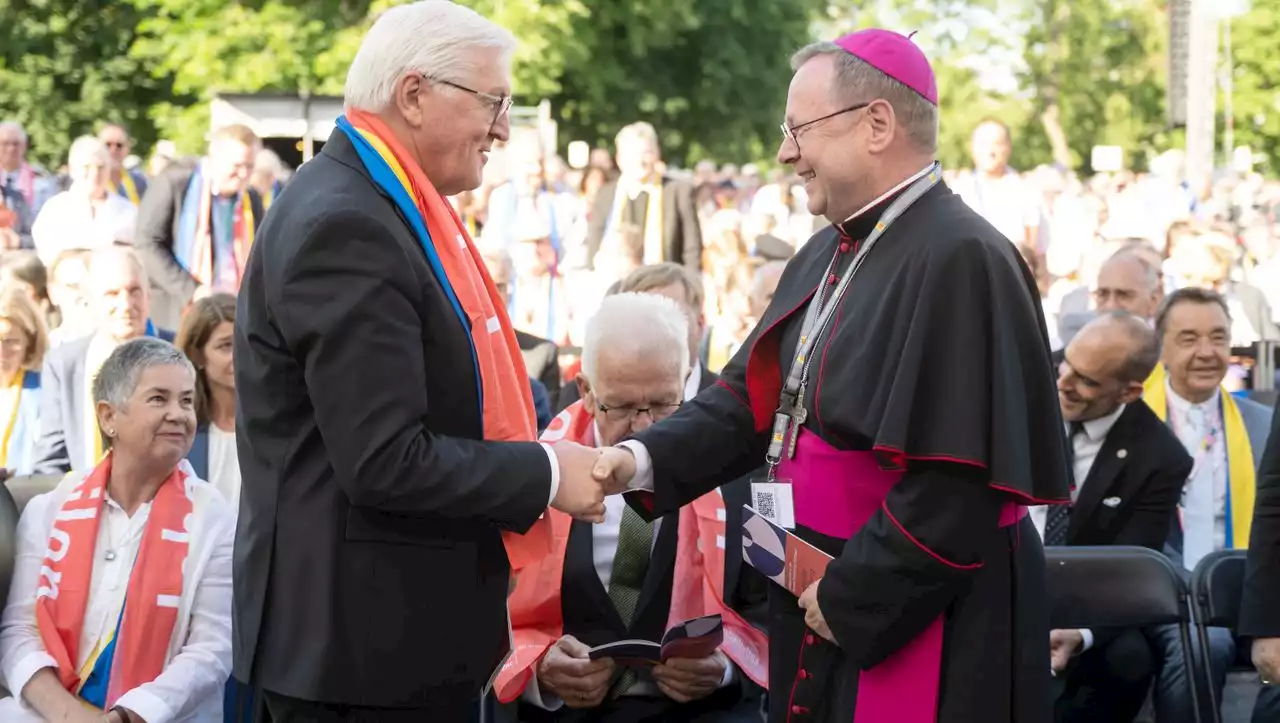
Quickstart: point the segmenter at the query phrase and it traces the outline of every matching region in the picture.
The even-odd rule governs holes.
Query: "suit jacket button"
[[[1116,456],[1121,459],[1127,458],[1127,450],[1123,449],[1117,450]]]

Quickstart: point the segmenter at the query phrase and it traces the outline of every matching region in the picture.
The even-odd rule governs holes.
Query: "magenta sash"
[[[850,539],[882,505],[889,491],[901,478],[903,472],[882,470],[872,451],[839,451],[808,430],[801,430],[794,459],[783,458],[778,470],[778,477],[792,480],[796,523],[822,534],[840,539]],[[937,715],[943,645],[944,617],[940,615],[918,636],[884,661],[860,674],[854,723],[934,723]],[[1003,527],[1016,523],[1027,512],[1025,507],[1010,503],[1002,510],[999,525]]]

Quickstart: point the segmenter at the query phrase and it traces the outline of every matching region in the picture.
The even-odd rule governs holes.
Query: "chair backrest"
[[[1197,610],[1197,621],[1208,626],[1236,629],[1241,605],[1247,558],[1247,550],[1221,550],[1209,554],[1200,560],[1191,576],[1191,595]]]
[[[1049,547],[1045,549],[1051,628],[1132,627],[1189,622],[1187,591],[1180,573],[1165,556],[1148,548],[1124,546],[1098,547]]]
[[[17,543],[17,527],[19,519],[19,511],[12,496],[4,485],[0,483],[0,610],[2,610],[9,590],[16,559]]]
[[[63,475],[24,475],[10,478],[5,484],[20,514],[33,497],[52,491],[62,479]]]

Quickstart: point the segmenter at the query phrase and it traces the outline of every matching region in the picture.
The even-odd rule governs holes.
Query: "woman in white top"
[[[84,136],[74,142],[69,153],[68,170],[72,180],[70,188],[50,198],[43,206],[32,227],[34,245],[41,260],[48,266],[62,250],[76,248],[94,249],[118,243],[132,245],[137,211],[133,204],[112,191],[110,180],[111,159],[106,148],[96,137]]]
[[[195,365],[197,375],[196,390],[196,411],[198,426],[193,446],[188,458],[197,475],[218,489],[234,510],[238,510],[241,480],[237,456],[235,433],[236,402],[232,353],[232,342],[236,305],[234,296],[219,293],[194,302],[185,315],[175,343]]]
[[[14,574],[0,626],[0,672],[12,696],[0,700],[0,721],[7,723],[221,723],[231,656],[232,555],[235,517],[222,497],[183,463],[195,432],[195,373],[189,361],[169,343],[150,337],[128,341],[111,352],[93,383],[93,400],[108,453],[92,471],[68,474],[53,491],[33,498],[20,517]]]

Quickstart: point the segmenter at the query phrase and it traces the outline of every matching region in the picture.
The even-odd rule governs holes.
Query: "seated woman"
[[[150,337],[128,341],[111,352],[92,384],[97,416],[109,453],[87,474],[70,473],[53,491],[32,499],[20,518],[14,575],[0,626],[0,671],[13,697],[0,699],[0,722],[65,721],[69,723],[213,723],[222,721],[223,690],[229,676],[231,652],[231,579],[234,515],[221,495],[183,463],[195,434],[195,373],[189,361],[169,343]]]
[[[224,496],[234,511],[238,510],[241,480],[235,438],[236,401],[232,349],[236,304],[234,296],[219,293],[203,298],[193,303],[184,316],[175,344],[194,364],[196,371],[195,409],[197,420],[197,432],[188,458],[197,476],[207,480]]]
[[[40,378],[39,372],[48,343],[47,334],[42,316],[23,288],[0,285],[0,430],[0,468],[16,475],[30,474],[33,463],[32,451],[38,434]]]

